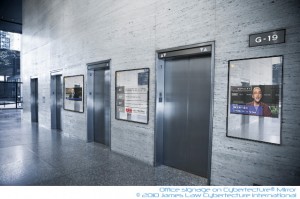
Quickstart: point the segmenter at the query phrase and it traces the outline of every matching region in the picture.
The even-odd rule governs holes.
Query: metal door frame
[[[31,122],[37,122],[37,123],[39,122],[38,111],[39,107],[37,106],[39,105],[38,98],[38,78],[36,77],[31,77],[30,80],[30,89],[31,105]],[[33,118],[33,109],[35,109],[34,112],[35,112],[35,116]],[[33,96],[33,88],[35,92]]]
[[[110,70],[110,63],[111,59],[97,62],[88,63],[87,66],[87,117],[87,142],[93,142],[94,140],[94,93],[93,95],[94,87],[94,71],[97,70]],[[110,149],[111,145],[111,107],[109,103],[109,124],[108,130],[109,129],[108,136],[109,142],[108,140],[109,146]],[[111,73],[110,75],[110,80],[108,85],[111,89]],[[109,98],[111,98],[110,92],[109,94]]]
[[[210,100],[211,98],[210,107],[209,132],[208,155],[208,185],[210,185],[211,173],[211,167],[212,145],[213,119],[214,85],[214,50],[215,46],[214,42],[207,42],[205,43],[177,47],[159,50],[156,51],[156,102],[155,133],[155,149],[154,154],[155,152],[155,158],[154,162],[156,166],[163,164],[163,138],[164,104],[164,79],[165,63],[166,59],[171,58],[177,58],[191,56],[202,56],[200,55],[210,54],[211,58],[211,89]],[[211,53],[206,53],[204,48],[211,46]]]
[[[60,116],[60,128],[58,128],[57,119],[57,84],[57,79],[58,77],[62,78],[62,74],[63,73],[50,73],[50,79],[51,77],[50,84],[50,91],[51,109],[51,129],[55,129],[62,130],[62,119]],[[55,99],[53,102],[54,97],[51,96],[55,95]],[[61,99],[61,104],[63,100],[63,96]],[[62,88],[61,88],[62,96],[63,94]],[[54,86],[55,90],[54,92],[53,88]],[[60,114],[61,112],[61,110],[62,106],[60,109]],[[62,79],[61,80],[61,85],[62,83]],[[61,117],[61,114],[60,115]]]

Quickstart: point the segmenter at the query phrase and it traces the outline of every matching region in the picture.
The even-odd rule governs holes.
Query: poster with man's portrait
[[[230,102],[230,113],[236,114],[251,115],[267,117],[271,117],[278,118],[279,114],[279,85],[252,85],[250,86],[231,86],[230,91],[231,89],[230,97],[231,101]]]
[[[75,76],[68,76],[64,77],[64,109],[67,110],[78,112],[82,112],[84,111],[83,106],[83,89],[84,79],[83,75],[79,75]]]
[[[276,144],[281,144],[281,115],[282,93],[282,70],[283,56],[273,56],[275,57],[251,58],[253,59],[233,60],[229,61],[229,74],[228,95],[227,136]]]

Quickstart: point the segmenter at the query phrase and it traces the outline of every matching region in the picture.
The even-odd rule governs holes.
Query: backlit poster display
[[[283,56],[275,56],[273,57],[266,57],[229,61],[228,109],[227,120],[227,137],[233,137],[277,144],[281,144],[281,115],[282,93],[282,70]]]
[[[137,69],[120,71],[116,71],[116,86],[115,90],[116,102],[116,119],[124,120],[129,121],[148,124],[149,96],[149,68],[144,68],[142,69]]]
[[[67,110],[84,113],[83,100],[83,92],[84,76],[82,75],[78,75],[76,76],[68,76],[64,77],[64,109]]]

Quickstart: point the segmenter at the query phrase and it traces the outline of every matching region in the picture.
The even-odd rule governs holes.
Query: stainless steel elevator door
[[[165,97],[164,112],[163,135],[163,154],[164,164],[173,167],[192,173],[205,177],[208,175],[208,154],[210,113],[211,93],[211,57],[194,57],[196,58],[191,58],[168,60],[165,63]]]
[[[109,62],[103,62],[87,64],[88,68],[87,85],[87,130],[87,140],[90,142],[98,142],[110,147],[110,75]]]
[[[110,76],[109,70],[95,70],[94,73],[94,141],[97,142],[107,145],[109,145],[109,137],[110,109],[110,96],[109,94],[110,88],[109,84]]]
[[[56,78],[56,129],[62,130],[61,114],[62,104],[63,93],[62,90],[62,77],[61,75],[57,75]]]
[[[38,79],[36,78],[32,79],[31,79],[30,85],[31,89],[31,121],[34,122],[38,122]]]
[[[61,130],[62,128],[61,121],[61,117],[62,99],[62,76],[60,75],[54,75],[56,76],[51,76],[51,117],[51,128],[53,129],[57,129]]]

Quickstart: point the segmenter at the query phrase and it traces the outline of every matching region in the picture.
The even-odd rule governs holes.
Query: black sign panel
[[[249,36],[249,47],[259,46],[266,45],[277,44],[281,43],[285,43],[285,30],[275,30],[277,31],[273,31],[256,34],[253,34]]]
[[[159,59],[163,59],[173,57],[184,56],[188,56],[199,55],[199,54],[203,55],[207,54],[211,54],[212,48],[211,46],[203,46],[201,47],[192,48],[188,49],[178,50],[167,52],[159,53],[158,56]]]

